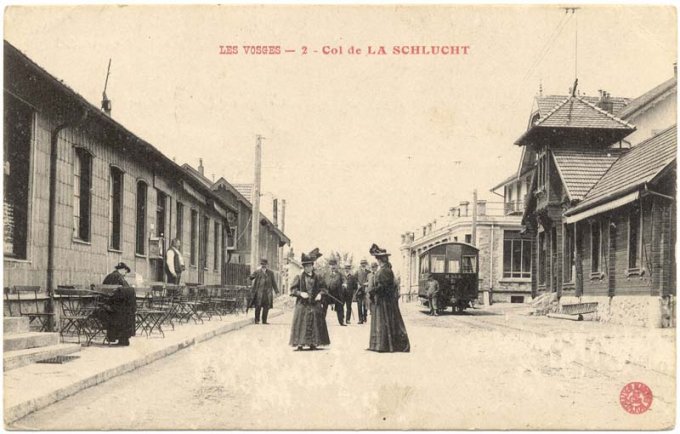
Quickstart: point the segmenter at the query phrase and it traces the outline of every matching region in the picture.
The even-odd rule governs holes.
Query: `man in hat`
[[[367,298],[368,280],[371,272],[368,268],[368,261],[363,258],[360,262],[360,266],[356,276],[358,286],[355,298],[357,303],[358,319],[360,325],[367,321],[367,306],[368,302]]]
[[[344,301],[344,306],[346,310],[345,323],[347,325],[351,324],[350,323],[352,311],[352,303],[355,296],[356,296],[358,285],[356,276],[353,275],[351,271],[351,265],[347,264],[344,268],[345,268],[345,274],[343,286],[343,290],[342,297],[340,300]]]
[[[102,320],[107,330],[107,340],[111,343],[118,340],[117,344],[121,346],[129,346],[129,338],[135,335],[136,315],[136,296],[135,289],[130,286],[125,278],[126,274],[130,273],[130,269],[125,263],[121,262],[115,266],[115,270],[104,278],[103,284],[108,285],[119,285],[107,299],[107,308],[103,315]]]
[[[176,238],[171,241],[171,246],[166,253],[165,270],[168,283],[173,284],[179,284],[181,279],[181,275],[185,268],[183,257],[180,250],[181,246],[180,240]]]
[[[329,259],[328,262],[330,269],[326,277],[326,287],[328,290],[329,294],[337,300],[344,302],[343,296],[344,294],[344,287],[343,289],[344,280],[342,275],[338,270],[338,265],[336,259]],[[344,303],[340,303],[327,297],[323,297],[323,305],[324,317],[325,317],[329,303],[334,303],[335,310],[337,315],[338,321],[341,326],[345,326],[344,319]]]
[[[263,257],[260,261],[260,268],[250,275],[249,278],[252,282],[252,299],[250,305],[255,308],[255,323],[260,323],[260,315],[262,319],[262,324],[268,324],[267,320],[268,316],[268,310],[273,308],[273,292],[279,293],[274,273],[268,269],[268,260]]]
[[[430,310],[429,314],[434,316],[438,316],[438,299],[440,290],[439,283],[432,275],[433,274],[428,273],[427,277],[426,290],[429,301],[430,306]]]
[[[369,301],[369,310],[371,314],[373,314],[375,299],[374,293],[373,289],[375,285],[375,275],[378,269],[378,263],[374,261],[371,265],[371,269],[368,276],[367,289],[367,294]]]

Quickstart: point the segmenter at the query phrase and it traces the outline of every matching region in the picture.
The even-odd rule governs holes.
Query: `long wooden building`
[[[87,285],[101,282],[119,261],[126,262],[144,282],[164,280],[163,257],[171,239],[180,238],[186,266],[183,281],[204,284],[224,284],[230,279],[227,270],[230,257],[238,247],[233,236],[246,230],[251,211],[250,203],[227,199],[218,186],[206,185],[199,177],[177,164],[112,118],[109,113],[93,105],[5,41],[4,52],[4,286],[35,285],[50,289],[63,284]],[[289,242],[288,238],[264,219],[262,255],[268,257],[273,268],[279,268],[281,246]]]

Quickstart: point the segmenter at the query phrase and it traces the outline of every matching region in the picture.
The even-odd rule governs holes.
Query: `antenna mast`
[[[564,7],[565,13],[566,14],[570,13],[574,16],[575,20],[575,30],[574,53],[574,78],[577,79],[578,73],[578,68],[577,70],[578,64],[578,19],[576,15],[576,11],[582,8],[579,7]]]
[[[106,91],[110,74],[111,61],[110,57],[108,65],[106,78],[103,93],[102,100],[102,104],[101,108],[106,114],[110,116],[111,112],[111,100],[109,100],[106,94]]]

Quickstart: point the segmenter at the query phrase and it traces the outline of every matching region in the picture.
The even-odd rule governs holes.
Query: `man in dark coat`
[[[260,323],[260,314],[262,314],[262,324],[268,324],[267,320],[268,316],[268,310],[273,308],[273,294],[275,291],[278,295],[278,289],[274,273],[268,268],[268,260],[263,258],[260,262],[260,269],[251,274],[249,278],[252,282],[252,299],[251,304],[255,309],[255,323]]]
[[[168,284],[180,284],[181,279],[181,275],[185,268],[183,257],[181,251],[180,252],[181,244],[180,239],[173,239],[171,242],[171,246],[166,253],[165,268]]]
[[[351,265],[347,264],[349,265],[345,265],[345,277],[343,285],[343,291],[341,300],[343,300],[345,305],[346,313],[346,317],[345,324],[350,324],[350,322],[352,311],[352,303],[355,296],[357,292],[358,285],[356,276],[353,275],[351,271]]]
[[[106,285],[120,285],[113,292],[107,300],[108,304],[104,321],[107,331],[107,340],[111,343],[117,340],[117,344],[121,346],[129,346],[129,337],[135,336],[136,314],[136,296],[135,289],[130,286],[124,277],[132,270],[124,263],[117,264],[113,272],[106,276],[103,282]]]
[[[337,261],[334,259],[329,259],[328,263],[330,267],[330,270],[326,276],[326,287],[330,295],[337,300],[329,299],[328,297],[323,297],[324,303],[323,301],[324,317],[325,317],[329,303],[334,303],[334,307],[337,315],[338,321],[341,326],[345,326],[344,319],[344,303],[338,303],[338,301],[344,301],[343,297],[343,286],[344,280],[342,275],[338,270]]]
[[[360,268],[357,272],[356,276],[358,285],[355,298],[357,303],[358,319],[360,325],[367,321],[367,316],[368,312],[367,305],[367,296],[368,282],[370,274],[370,270],[368,268],[368,261],[362,259],[360,263]]]

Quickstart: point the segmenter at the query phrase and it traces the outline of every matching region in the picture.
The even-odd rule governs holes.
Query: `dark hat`
[[[369,252],[372,256],[377,257],[383,257],[390,256],[390,254],[384,249],[378,248],[377,244],[373,244],[369,250]]]
[[[268,260],[265,258],[261,258],[260,263],[262,265],[268,265]]]
[[[360,262],[360,265],[368,265],[368,261],[366,259],[362,259]]]
[[[129,274],[131,271],[131,270],[124,262],[120,262],[114,267],[116,270],[121,269],[125,269]]]
[[[306,254],[302,253],[301,257],[301,261],[302,265],[311,264],[313,264],[318,258],[322,256],[322,254],[320,253],[318,248],[313,249],[309,254]]]
[[[328,262],[329,265],[337,265],[337,260],[333,259],[329,259]]]

